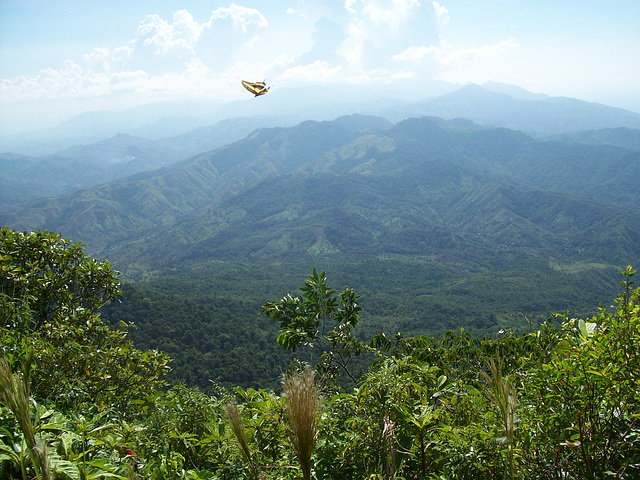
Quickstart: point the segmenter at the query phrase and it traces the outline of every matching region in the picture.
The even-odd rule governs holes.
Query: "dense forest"
[[[268,479],[436,479],[515,478],[566,479],[640,478],[640,289],[635,286],[632,266],[622,269],[617,297],[584,316],[557,314],[541,321],[533,317],[527,329],[506,328],[481,337],[460,329],[448,330],[448,322],[427,326],[440,334],[419,334],[423,326],[408,325],[416,333],[392,334],[365,328],[365,311],[406,298],[392,290],[368,303],[367,294],[376,291],[385,267],[379,265],[361,291],[347,286],[340,293],[329,286],[325,272],[310,267],[302,284],[264,266],[254,273],[274,279],[268,286],[254,289],[259,279],[230,296],[223,266],[217,271],[220,290],[200,293],[201,303],[180,302],[180,290],[170,291],[161,282],[123,287],[110,264],[87,256],[83,245],[46,231],[22,232],[3,227],[0,231],[0,301],[2,357],[0,361],[0,477],[14,479]],[[280,373],[281,383],[272,387],[227,386],[215,381],[200,389],[169,378],[172,363],[168,354],[135,344],[135,327],[112,311],[107,322],[99,313],[120,300],[127,311],[127,295],[143,306],[150,290],[163,291],[162,302],[152,305],[194,317],[194,328],[180,333],[197,343],[208,341],[198,325],[212,305],[225,318],[241,317],[263,293],[258,310],[266,328],[253,334],[266,353],[270,342],[287,353],[288,368]],[[447,287],[473,295],[490,273],[480,270]],[[580,277],[580,264],[549,266],[544,268],[557,273],[558,286]],[[237,337],[244,324],[221,326],[217,336]],[[265,354],[264,372],[282,363]],[[259,353],[240,349],[239,357]],[[543,301],[544,294],[537,292],[534,301]],[[175,331],[166,342],[180,338]],[[432,268],[434,285],[438,269]],[[251,276],[249,266],[241,275]],[[512,304],[504,304],[505,316]]]
[[[313,267],[326,271],[331,284],[341,288],[349,286],[361,295],[360,321],[356,335],[363,341],[380,331],[391,337],[400,332],[409,336],[440,336],[447,331],[462,328],[474,336],[497,335],[500,330],[513,330],[522,334],[542,323],[554,312],[586,317],[595,314],[600,301],[606,302],[616,293],[619,270],[612,266],[587,264],[551,265],[548,260],[516,257],[510,260],[494,259],[493,269],[470,261],[442,263],[422,259],[384,258],[340,262],[318,259],[315,265],[297,264],[293,262],[244,264],[239,262],[221,262],[139,283],[125,282],[122,286],[122,296],[101,308],[101,316],[115,327],[122,321],[137,324],[130,334],[137,347],[145,349],[160,349],[171,356],[173,365],[168,380],[208,389],[211,379],[227,387],[277,388],[281,380],[281,373],[291,361],[291,354],[282,350],[275,342],[278,332],[277,326],[259,313],[264,301],[280,298],[286,292],[294,293]],[[302,347],[296,354],[311,354],[308,348]]]

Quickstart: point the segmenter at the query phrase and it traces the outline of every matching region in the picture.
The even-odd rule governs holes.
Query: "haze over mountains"
[[[584,138],[588,131],[617,128],[640,129],[640,114],[616,108],[565,98],[554,98],[532,93],[515,86],[489,82],[483,86],[469,85],[439,97],[411,103],[380,99],[365,101],[354,91],[352,103],[325,101],[319,104],[308,93],[287,89],[254,101],[228,104],[160,103],[121,112],[88,112],[51,129],[21,136],[6,136],[0,139],[0,147],[5,153],[0,155],[0,202],[13,202],[58,195],[184,160],[196,154],[240,140],[257,128],[273,126],[293,126],[305,120],[332,120],[338,116],[359,113],[379,116],[394,123],[408,117],[433,116],[447,119],[466,118],[485,126],[504,127],[522,131],[537,138],[546,139],[555,134],[558,139],[583,143],[606,143],[634,149],[640,145],[637,132],[598,132],[603,138]]]
[[[543,97],[509,86],[492,84],[482,87],[470,85],[430,101],[384,108],[385,116],[353,115],[330,121],[306,121],[291,127],[261,128],[243,138],[253,128],[268,121],[268,117],[231,119],[178,136],[154,140],[119,134],[109,140],[73,148],[41,158],[2,154],[2,223],[20,229],[50,229],[86,243],[91,254],[110,259],[125,272],[128,264],[141,262],[156,266],[234,258],[273,260],[313,255],[414,255],[438,258],[495,256],[505,249],[567,261],[587,261],[620,264],[637,260],[640,255],[640,187],[639,114],[578,100]],[[15,205],[16,201],[67,193],[63,196]]]
[[[421,116],[434,116],[447,119],[466,118],[488,126],[502,126],[541,136],[550,134],[619,127],[640,128],[640,114],[622,109],[563,97],[553,97],[529,92],[517,86],[489,82],[481,86],[470,84],[460,88],[450,84],[429,84],[429,91],[419,93],[416,100],[399,99],[393,92],[377,91],[373,94],[362,87],[349,86],[308,89],[274,89],[264,97],[223,104],[215,102],[159,102],[119,112],[109,111],[88,112],[72,118],[57,126],[45,130],[0,138],[0,151],[40,156],[55,153],[75,145],[92,143],[104,140],[120,133],[152,139],[173,138],[201,127],[209,127],[219,123],[221,131],[229,119],[233,119],[233,126],[243,119],[247,126],[236,133],[227,127],[228,142],[238,140],[256,128],[266,126],[293,126],[305,120],[331,120],[343,115],[356,113],[379,116],[395,123],[402,119]]]

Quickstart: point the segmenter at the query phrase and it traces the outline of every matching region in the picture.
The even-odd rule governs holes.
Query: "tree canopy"
[[[640,477],[640,290],[633,281],[635,270],[627,266],[616,303],[588,319],[558,315],[526,334],[507,330],[496,336],[475,337],[460,329],[435,338],[374,335],[368,343],[354,339],[359,313],[358,295],[349,288],[339,294],[327,284],[325,273],[314,270],[301,289],[302,295],[265,303],[262,310],[280,325],[279,343],[290,350],[306,344],[322,349],[321,364],[345,369],[350,356],[366,350],[372,359],[365,374],[355,379],[355,385],[336,394],[329,382],[335,370],[318,368],[318,383],[309,366],[294,367],[285,374],[282,391],[246,388],[225,389],[214,384],[207,392],[179,384],[167,389],[162,380],[169,360],[159,352],[137,350],[128,338],[130,324],[114,330],[102,321],[97,311],[104,302],[118,298],[118,278],[106,262],[97,262],[85,256],[82,248],[48,232],[21,233],[2,228],[0,239],[1,309],[0,408],[0,477],[28,480],[113,478],[161,480],[248,479],[281,478],[368,479],[517,479],[631,479]]]
[[[110,404],[122,407],[139,398],[144,398],[161,385],[167,372],[168,358],[159,352],[137,350],[129,339],[129,329],[133,327],[124,323],[115,331],[99,317],[98,309],[107,302],[116,299],[121,292],[118,277],[108,262],[97,261],[84,254],[82,244],[71,242],[54,233],[38,231],[29,233],[13,231],[5,227],[0,232],[0,299],[2,310],[3,329],[0,334],[4,352],[16,366],[28,355],[32,355],[35,367],[31,375],[31,392],[38,397],[54,401],[60,407],[71,409],[92,402],[98,405]]]

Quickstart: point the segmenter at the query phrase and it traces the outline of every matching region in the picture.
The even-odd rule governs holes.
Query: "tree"
[[[293,350],[302,345],[307,345],[321,352],[321,360],[318,366],[319,370],[330,378],[335,379],[340,369],[355,383],[356,379],[349,368],[351,357],[360,355],[365,347],[362,342],[355,338],[352,332],[359,322],[359,315],[361,308],[358,302],[359,296],[347,286],[339,295],[327,285],[325,272],[320,273],[314,268],[312,273],[300,289],[304,294],[293,298],[289,293],[277,302],[270,301],[262,305],[261,312],[280,324],[280,330],[277,341],[285,350]]]
[[[97,261],[84,254],[82,243],[73,243],[57,234],[45,231],[22,232],[3,227],[0,231],[0,292],[12,298],[14,302],[28,302],[32,315],[28,324],[24,326],[36,331],[52,320],[64,310],[71,310],[81,308],[94,311],[100,308],[106,301],[115,299],[120,293],[118,274],[112,270],[108,261]]]
[[[167,371],[168,357],[156,351],[141,352],[134,347],[129,337],[131,325],[121,323],[121,329],[112,330],[96,312],[105,302],[115,299],[120,293],[118,277],[108,262],[99,262],[84,254],[82,243],[73,243],[57,234],[45,231],[19,232],[4,227],[0,231],[0,301],[2,325],[0,335],[4,352],[16,367],[27,354],[33,354],[34,368],[31,377],[31,392],[34,397],[52,401],[62,408],[75,408],[86,402],[100,406],[108,404],[125,411],[133,400],[143,398],[162,384]]]

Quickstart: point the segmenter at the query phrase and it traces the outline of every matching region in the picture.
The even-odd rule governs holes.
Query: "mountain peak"
[[[392,127],[393,124],[387,120],[381,117],[370,115],[356,114],[340,116],[332,122],[348,130],[364,132],[364,131],[377,130],[381,130]]]
[[[481,88],[496,93],[507,95],[518,100],[525,101],[531,101],[544,99],[549,97],[546,94],[534,93],[515,85],[496,82],[490,82],[483,83]]]

